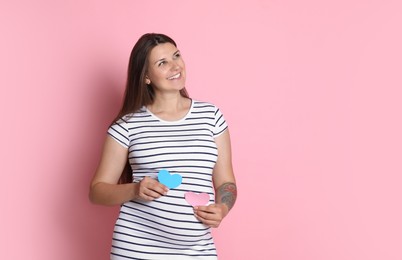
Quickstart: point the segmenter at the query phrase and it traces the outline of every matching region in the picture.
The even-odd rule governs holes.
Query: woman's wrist
[[[129,194],[130,200],[135,200],[139,198],[138,193],[139,183],[130,183],[129,186]]]

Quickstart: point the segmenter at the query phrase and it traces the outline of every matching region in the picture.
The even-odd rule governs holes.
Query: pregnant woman
[[[150,33],[142,36],[135,45],[130,56],[124,101],[121,110],[109,128],[100,162],[92,181],[90,189],[90,200],[94,203],[104,205],[121,205],[120,212],[114,228],[110,259],[217,259],[215,245],[209,228],[218,226],[234,205],[237,194],[235,179],[232,167],[230,138],[227,124],[220,110],[213,104],[191,99],[185,89],[186,73],[185,64],[175,42],[167,35]]]

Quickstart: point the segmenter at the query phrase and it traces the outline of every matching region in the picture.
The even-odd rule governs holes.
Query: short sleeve
[[[129,133],[127,125],[127,122],[122,119],[120,119],[110,126],[107,132],[110,136],[126,148],[130,147],[129,146]]]
[[[225,119],[223,115],[219,109],[220,108],[216,108],[215,115],[215,124],[213,133],[214,137],[216,137],[223,133],[228,127],[228,126]]]

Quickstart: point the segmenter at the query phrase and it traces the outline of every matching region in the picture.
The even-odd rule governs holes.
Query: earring
[[[151,83],[152,82],[148,79],[146,79],[145,83],[147,84],[145,85],[150,85]]]

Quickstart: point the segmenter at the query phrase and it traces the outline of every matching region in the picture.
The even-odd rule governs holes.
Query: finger
[[[169,189],[164,185],[160,183],[154,179],[153,179],[149,177],[146,177],[142,180],[144,181],[143,186],[148,189],[151,190],[152,190],[162,195],[166,195]]]
[[[219,220],[220,218],[218,214],[216,214],[216,212],[211,211],[207,211],[201,210],[197,209],[199,210],[194,210],[195,214],[200,217],[207,220]]]
[[[140,195],[140,199],[141,199],[145,201],[152,201],[156,198],[154,198],[150,196],[144,195],[146,194],[142,194]]]
[[[214,214],[218,212],[219,210],[220,209],[216,207],[215,204],[210,204],[212,205],[204,206],[198,206],[193,209],[196,211],[197,211],[209,213]]]
[[[147,189],[144,193],[145,195],[153,198],[156,199],[162,196],[163,195],[165,194],[162,194],[156,191],[151,189]]]
[[[155,197],[159,197],[162,196],[167,195],[167,190],[164,189],[159,187],[148,187],[145,192],[148,195]]]
[[[158,193],[150,191],[146,191],[148,192],[143,192],[140,194],[140,198],[147,201],[151,201],[159,198],[160,197],[162,196]]]
[[[209,206],[198,206],[194,207],[194,210],[206,211],[207,210]]]
[[[166,195],[169,190],[165,185],[158,183],[152,187],[152,189],[162,195]]]
[[[196,218],[205,225],[211,227],[218,227],[220,222],[215,220],[206,219],[198,215],[195,215]]]

